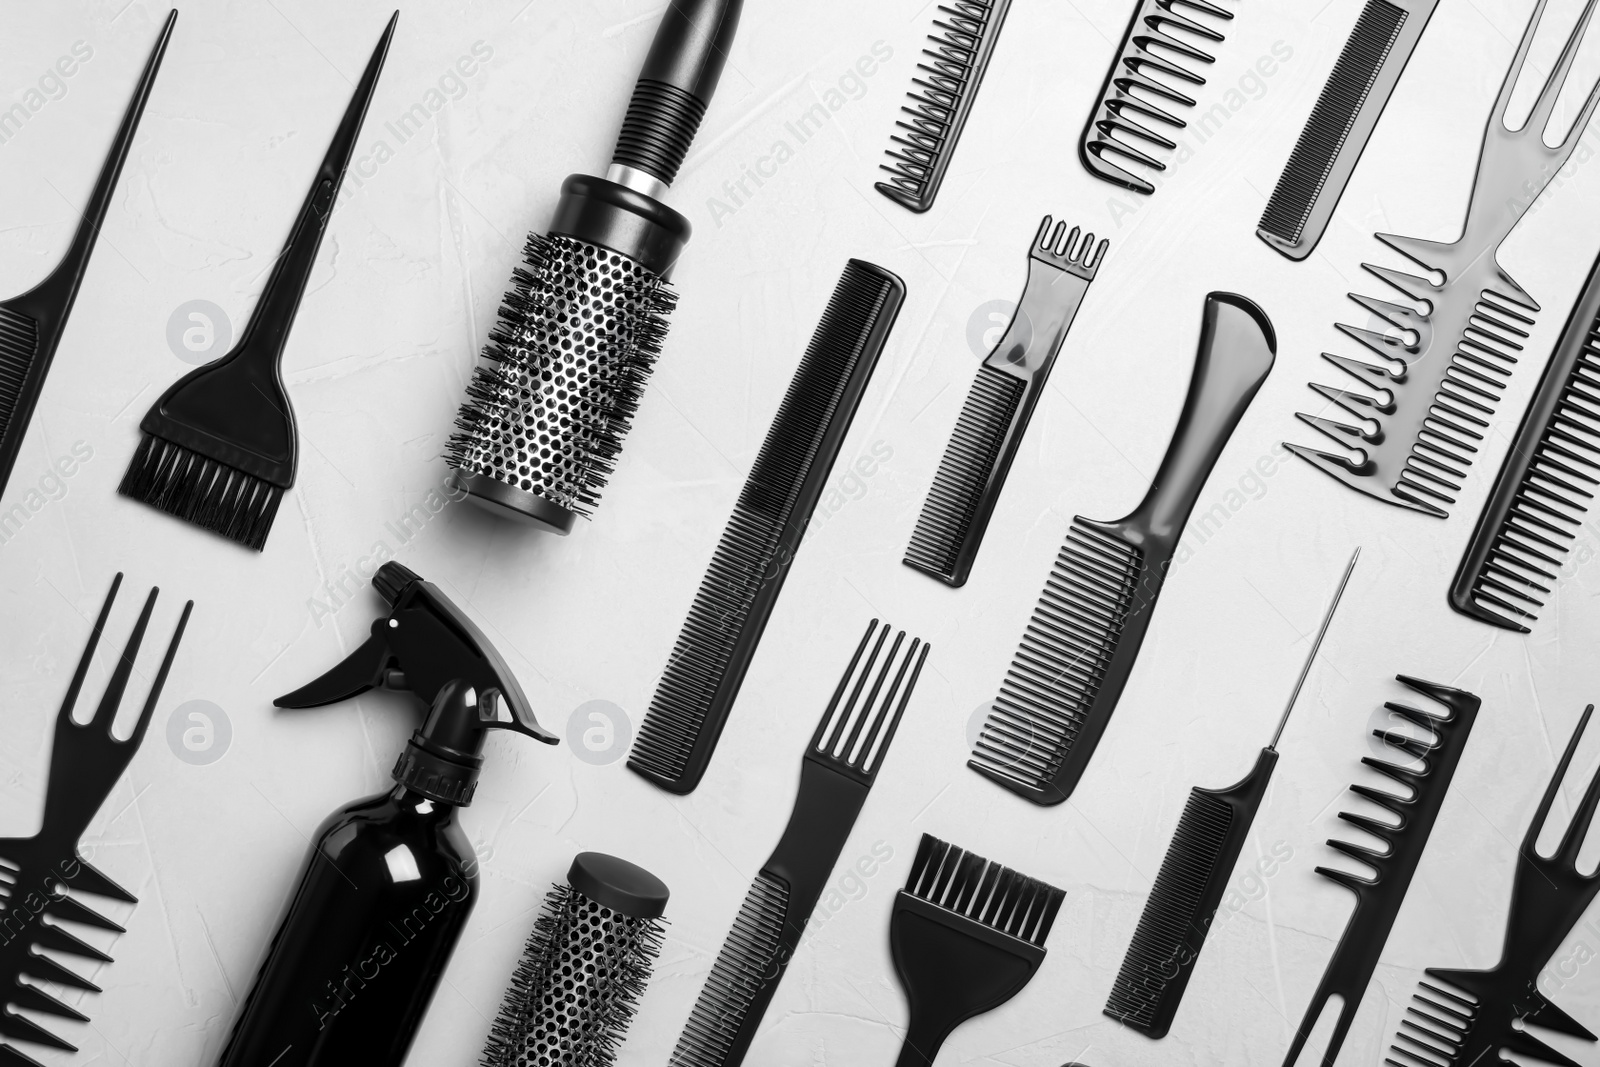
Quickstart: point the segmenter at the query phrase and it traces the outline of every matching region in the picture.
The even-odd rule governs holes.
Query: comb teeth
[[[924,833],[905,889],[908,894],[1043,949],[1064,897],[1063,891]]]
[[[20,400],[27,377],[38,354],[38,324],[31,318],[0,306],[0,439],[10,433],[13,415]]]
[[[1422,992],[1415,993],[1389,1049],[1398,1059],[1388,1057],[1384,1062],[1400,1067],[1455,1067],[1461,1050],[1477,1016],[1477,1006],[1473,1001],[1427,981],[1418,983]]]
[[[899,655],[907,633],[899,630],[874,678],[873,672],[892,627],[885,623],[879,632],[877,619],[871,620],[812,738],[811,751],[834,768],[870,786],[893,739],[919,677],[930,647],[914,637],[903,655]],[[861,658],[871,642],[872,648],[864,663]],[[870,679],[872,688],[862,696]],[[878,639],[872,643],[874,630]]]

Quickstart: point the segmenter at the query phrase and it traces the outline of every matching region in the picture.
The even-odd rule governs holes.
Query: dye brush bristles
[[[4,490],[63,333],[172,32],[178,11],[174,10],[167,17],[120,124],[68,250],[54,270],[31,291],[0,301],[0,494]]]
[[[1361,550],[1354,552],[1316,635],[1273,738],[1245,780],[1221,790],[1193,787],[1103,1012],[1156,1040],[1168,1033],[1244,843],[1269,786],[1278,759],[1277,744],[1330,625]]]
[[[396,11],[379,40],[239,343],[222,357],[185,375],[162,395],[141,421],[142,440],[118,488],[119,493],[259,551],[263,549],[284,492],[294,484],[297,462],[296,422],[281,377],[282,355],[386,55],[398,16]]]

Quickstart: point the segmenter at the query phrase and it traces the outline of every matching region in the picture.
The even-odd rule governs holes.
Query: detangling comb
[[[1537,990],[1538,977],[1600,890],[1600,872],[1579,873],[1579,854],[1600,802],[1600,771],[1593,776],[1554,854],[1546,858],[1537,852],[1537,842],[1594,708],[1587,706],[1557,767],[1518,852],[1504,946],[1500,962],[1490,970],[1426,969],[1431,981],[1423,980],[1385,1062],[1393,1067],[1465,1067],[1506,1063],[1503,1052],[1569,1067],[1581,1066],[1526,1030],[1530,1024],[1593,1042],[1596,1036]]]
[[[1240,295],[1213,292],[1206,297],[1200,340],[1189,390],[1168,450],[1142,503],[1123,519],[1107,522],[1076,516],[968,763],[972,769],[1037,804],[1056,804],[1066,799],[1077,785],[1110,719],[1136,659],[1173,556],[1189,516],[1217,459],[1274,363],[1276,343],[1272,325],[1260,307]]]
[[[119,739],[111,732],[158,594],[152,587],[93,717],[81,724],[73,721],[73,711],[123,577],[116,574],[57,716],[40,829],[30,837],[0,839],[0,859],[6,882],[3,934],[0,938],[0,980],[9,1009],[0,1014],[0,1036],[75,1052],[76,1046],[14,1010],[19,1008],[70,1020],[87,1021],[87,1016],[23,977],[52,982],[67,988],[97,993],[101,988],[38,949],[54,951],[102,963],[112,962],[110,956],[69,932],[63,921],[122,934],[123,928],[79,900],[79,892],[135,904],[137,898],[83,859],[78,850],[80,838],[133,758],[145,734],[167,678],[194,604],[186,603],[136,724],[127,738]],[[41,1067],[37,1061],[7,1044],[0,1044],[0,1063],[10,1067]]]
[[[1158,124],[1178,131],[1188,124],[1169,109],[1195,107],[1196,99],[1187,93],[1205,84],[1205,78],[1191,69],[1191,65],[1209,66],[1216,58],[1191,42],[1192,38],[1219,44],[1225,36],[1209,24],[1213,20],[1232,20],[1232,12],[1205,0],[1136,0],[1134,11],[1079,143],[1079,158],[1093,176],[1145,195],[1155,191],[1152,182],[1109,157],[1117,157],[1159,172],[1167,165],[1151,151],[1176,149],[1176,142],[1155,128]],[[1179,12],[1179,8],[1207,17],[1206,22]]]
[[[1379,500],[1444,518],[1487,434],[1498,402],[1540,307],[1497,263],[1498,248],[1576,147],[1600,96],[1600,84],[1592,90],[1564,141],[1552,149],[1543,142],[1547,126],[1596,4],[1588,1],[1523,127],[1512,131],[1505,126],[1506,110],[1547,2],[1538,0],[1486,126],[1474,184],[1461,236],[1449,244],[1379,233],[1378,238],[1429,272],[1425,278],[1366,263],[1366,268],[1409,299],[1406,305],[1350,294],[1359,305],[1392,328],[1382,333],[1340,324],[1339,329],[1380,357],[1378,365],[1324,352],[1324,357],[1356,379],[1370,394],[1314,384],[1311,388],[1353,418],[1353,425],[1301,412],[1300,418],[1361,458],[1289,444],[1290,450],[1346,485]]]
[[[1093,233],[1083,236],[1075,226],[1063,241],[1064,222],[1051,231],[1052,218],[1046,215],[1029,250],[1027,281],[1018,307],[999,342],[980,366],[917,522],[903,562],[956,588],[965,584],[1013,460],[1070,327],[1110,243],[1103,239],[1096,248]]]
[[[1240,782],[1223,790],[1193,787],[1103,1012],[1152,1038],[1160,1039],[1168,1033],[1253,821],[1264,799],[1278,760],[1277,745],[1359,557],[1359,547],[1353,554],[1314,639],[1303,668],[1279,720],[1272,742],[1261,751],[1252,772]]]
[[[1392,822],[1358,813],[1340,811],[1340,818],[1383,842],[1384,851],[1331,838],[1327,845],[1371,869],[1371,876],[1318,866],[1317,872],[1354,892],[1357,902],[1284,1060],[1285,1067],[1293,1067],[1332,996],[1342,1001],[1321,1064],[1332,1067],[1357,1012],[1429,838],[1476,717],[1481,701],[1471,693],[1402,675],[1397,680],[1446,708],[1445,714],[1388,701],[1385,709],[1426,736],[1412,737],[1400,727],[1374,730],[1374,735],[1396,751],[1398,763],[1365,756],[1361,762],[1401,786],[1406,795],[1357,783],[1349,790],[1383,809]]]

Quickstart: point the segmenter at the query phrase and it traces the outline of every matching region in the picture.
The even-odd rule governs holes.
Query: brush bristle
[[[146,433],[118,488],[119,493],[254,549],[263,549],[284,492],[282,488],[214,459]]]
[[[924,833],[905,888],[906,893],[1043,949],[1064,898],[1064,891]]]
[[[531,235],[484,352],[485,362],[476,369],[445,454],[450,467],[488,477],[583,515],[591,514],[612,471],[667,332],[667,317],[677,301],[669,286],[648,269],[620,254],[565,236]]]
[[[548,893],[483,1052],[482,1067],[602,1067],[614,1063],[663,943],[661,919],[634,919],[599,904],[564,883]]]
[[[38,325],[33,319],[0,306],[0,440],[11,432],[11,420],[20,401],[27,376],[38,354]]]

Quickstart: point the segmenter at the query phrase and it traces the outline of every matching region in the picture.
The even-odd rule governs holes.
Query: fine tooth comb
[[[1040,805],[1065,801],[1078,783],[1110,718],[1134,664],[1173,555],[1199,493],[1233,431],[1273,365],[1276,345],[1273,327],[1264,312],[1246,297],[1215,291],[1207,296],[1199,345],[1189,391],[1169,448],[1144,500],[1131,514],[1110,523],[1076,516],[967,765],[980,774]]]
[[[1600,476],[1600,333],[1600,262],[1597,258],[1543,374],[1467,546],[1449,592],[1449,604],[1457,612],[1500,627],[1526,633],[1555,584],[1564,559],[1582,523]]]
[[[670,1067],[736,1067],[741,1063],[882,764],[918,678],[930,646],[899,631],[873,675],[891,628],[872,620],[827,707],[803,759],[798,795],[788,825],[774,852],[756,876],[670,1058]]]
[[[1296,261],[1306,259],[1319,242],[1367,143],[1439,0],[1368,0],[1292,152],[1260,220],[1256,236],[1286,257]]]
[[[56,268],[31,291],[0,301],[0,494],[4,491],[70,314],[171,35],[178,11],[168,14],[120,124],[68,250]]]
[[[1317,872],[1354,892],[1357,902],[1284,1060],[1284,1067],[1293,1067],[1331,997],[1341,997],[1341,1006],[1321,1062],[1326,1067],[1333,1066],[1373,974],[1443,802],[1476,717],[1481,701],[1471,693],[1402,675],[1397,680],[1448,709],[1444,715],[1394,702],[1385,703],[1386,709],[1429,735],[1427,740],[1411,738],[1396,730],[1375,729],[1374,735],[1399,752],[1399,763],[1364,756],[1362,763],[1400,784],[1410,797],[1356,783],[1349,790],[1382,808],[1393,823],[1358,813],[1341,812],[1339,817],[1385,843],[1384,851],[1331,838],[1327,845],[1373,870],[1371,877],[1319,866]],[[1423,764],[1416,770],[1407,766],[1417,761]]]
[[[1103,1012],[1156,1040],[1168,1033],[1240,853],[1267,790],[1278,759],[1277,744],[1322,643],[1360,553],[1359,547],[1351,558],[1310,649],[1303,668],[1281,716],[1272,742],[1260,752],[1254,768],[1243,781],[1221,790],[1193,787]]]
[[[959,1024],[1008,1002],[1027,984],[1046,956],[1045,943],[1065,895],[1063,891],[924,833],[905,888],[897,893],[890,924],[890,943],[896,971],[909,1002],[910,1022],[896,1067],[931,1067],[944,1040]]]
[[[1539,855],[1536,844],[1594,707],[1587,706],[1539,805],[1518,853],[1502,960],[1490,970],[1426,969],[1433,982],[1423,980],[1385,1062],[1393,1067],[1465,1067],[1509,1062],[1501,1053],[1572,1067],[1581,1066],[1526,1030],[1530,1023],[1591,1042],[1596,1036],[1537,990],[1539,976],[1600,889],[1600,872],[1580,873],[1576,864],[1600,800],[1600,771],[1591,780],[1564,836],[1551,857]]]
[[[1544,133],[1595,7],[1594,0],[1587,2],[1525,124],[1516,131],[1505,128],[1506,110],[1547,2],[1538,0],[1489,118],[1461,237],[1449,244],[1378,233],[1377,238],[1441,279],[1441,283],[1366,263],[1364,267],[1409,299],[1405,305],[1350,294],[1359,305],[1395,328],[1390,335],[1340,324],[1339,329],[1383,360],[1377,366],[1326,352],[1323,357],[1352,376],[1377,396],[1315,384],[1311,388],[1353,417],[1353,425],[1303,413],[1298,417],[1341,445],[1361,454],[1358,460],[1289,443],[1287,448],[1345,485],[1382,501],[1444,518],[1478,450],[1540,305],[1498,265],[1498,248],[1567,159],[1585,131],[1600,94],[1597,83],[1564,141],[1554,149],[1544,145]]]
[[[628,767],[654,784],[676,794],[689,794],[702,779],[794,558],[905,296],[904,285],[896,275],[866,261],[850,259],[785,395],[708,568],[628,758]]]
[[[282,355],[396,26],[397,11],[381,36],[239,343],[224,356],[183,376],[162,395],[141,421],[142,438],[117,492],[257,550],[263,549],[284,492],[294,484],[297,462],[296,422],[281,376]]]
[[[1166,108],[1195,106],[1196,100],[1184,92],[1205,84],[1205,78],[1183,65],[1183,59],[1200,66],[1212,64],[1216,57],[1189,42],[1189,36],[1220,44],[1225,36],[1207,24],[1178,12],[1179,7],[1220,20],[1232,20],[1232,12],[1204,0],[1136,0],[1134,11],[1079,143],[1079,157],[1090,174],[1107,182],[1147,195],[1156,188],[1150,181],[1106,157],[1117,156],[1158,172],[1167,169],[1164,161],[1150,154],[1151,147],[1173,151],[1177,143],[1154,128],[1153,123],[1180,130],[1188,124]]]
[[[0,864],[6,884],[0,952],[0,984],[4,985],[8,1010],[0,1013],[0,1036],[71,1052],[77,1047],[13,1009],[20,1008],[83,1023],[89,1017],[23,978],[50,981],[69,988],[98,994],[101,988],[38,949],[53,950],[104,964],[113,958],[69,932],[63,921],[122,934],[123,928],[79,900],[70,890],[137,904],[137,898],[90,864],[77,851],[81,837],[139,748],[170,670],[193,606],[192,601],[185,605],[136,725],[126,739],[115,738],[112,729],[159,591],[152,587],[93,717],[83,724],[73,722],[73,710],[123,578],[116,574],[57,716],[40,830],[30,837],[0,839]],[[40,1067],[39,1062],[7,1044],[0,1044],[0,1063],[12,1067]]]
[[[926,46],[909,97],[914,105],[901,108],[908,117],[895,122],[901,132],[891,135],[893,146],[886,152],[893,163],[880,166],[892,176],[875,184],[876,190],[917,214],[928,211],[936,197],[985,74],[1012,0],[949,0],[937,8],[946,19],[935,18],[930,48]]]
[[[1075,226],[1063,243],[1064,222],[1050,232],[1052,218],[1046,215],[1029,251],[1027,280],[1022,298],[1002,338],[980,367],[921,512],[903,562],[956,588],[965,584],[1012,463],[1062,344],[1110,243],[1103,239],[1096,248],[1093,233],[1083,236]]]

